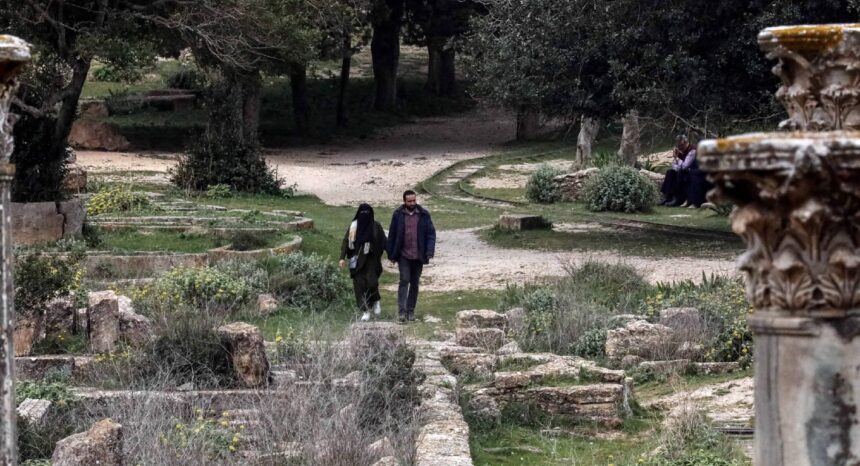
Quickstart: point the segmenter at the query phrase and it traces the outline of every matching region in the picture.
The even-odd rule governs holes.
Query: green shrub
[[[650,289],[649,285],[636,269],[626,264],[612,264],[590,260],[586,260],[578,266],[566,266],[566,274],[557,284],[557,295],[560,300],[596,303],[607,307],[615,314],[631,313],[639,309],[640,305]]]
[[[261,262],[262,268],[267,271],[268,281],[268,290],[276,296],[280,302],[299,309],[319,310],[342,305],[349,300],[351,285],[346,277],[339,271],[334,263],[314,254],[295,253],[282,256],[272,257]]]
[[[228,198],[232,197],[233,193],[231,187],[225,184],[216,184],[214,185],[209,185],[205,191],[204,196],[209,199],[219,199]]]
[[[92,248],[98,248],[103,243],[101,227],[95,225],[88,221],[84,221],[82,228],[82,235],[84,240],[87,247]]]
[[[660,284],[652,290],[643,302],[643,312],[650,317],[657,318],[661,310],[672,307],[693,307],[698,309],[713,338],[705,343],[706,347],[704,356],[706,360],[725,361],[738,361],[745,367],[751,365],[753,354],[752,335],[745,318],[754,310],[746,299],[745,286],[741,280],[720,276],[704,277],[699,284],[688,281],[670,284]]]
[[[239,251],[247,251],[259,249],[266,247],[268,243],[267,239],[262,233],[254,232],[239,231],[231,235],[229,240],[232,250]]]
[[[129,186],[117,185],[99,192],[92,196],[87,204],[87,215],[97,215],[108,213],[135,211],[147,209],[158,209],[151,199],[142,192],[132,191]]]
[[[14,276],[15,290],[14,305],[18,313],[30,316],[45,313],[45,306],[51,299],[75,293],[80,289],[84,271],[80,264],[82,256],[79,252],[74,252],[64,257],[33,254],[21,257],[17,260]]]
[[[170,171],[172,181],[178,188],[195,191],[202,191],[213,185],[223,184],[238,192],[261,193],[281,195],[280,182],[273,169],[269,168],[261,151],[255,135],[246,135],[241,122],[237,117],[236,109],[241,107],[241,92],[237,92],[225,83],[220,83],[212,87],[208,101],[210,108],[207,129],[203,135]]]
[[[203,89],[207,83],[207,77],[203,72],[195,68],[182,68],[170,74],[166,79],[167,87],[174,89],[197,90]]]
[[[605,345],[607,337],[607,331],[603,328],[594,328],[587,331],[575,341],[574,353],[578,356],[595,359],[605,357]]]
[[[587,181],[585,185],[583,198],[588,210],[598,212],[602,211],[625,212],[629,213],[649,210],[655,204],[657,197],[657,189],[653,182],[631,167],[613,165],[600,170],[598,174]]]
[[[118,90],[109,89],[108,94],[104,99],[104,103],[107,108],[110,115],[127,115],[139,112],[144,108],[145,104],[144,100],[136,96],[126,89]]]
[[[224,345],[216,331],[191,319],[180,319],[179,326],[168,334],[159,336],[146,351],[146,358],[138,361],[143,367],[143,373],[158,375],[171,385],[178,386],[189,383],[198,389],[227,388],[236,383],[228,348]]]
[[[384,341],[374,341],[370,348],[366,349],[366,361],[361,370],[364,390],[357,406],[360,425],[391,428],[411,414],[420,400],[418,388],[424,378],[423,374],[414,367],[416,355],[414,350],[406,344],[393,345]]]
[[[705,412],[690,406],[683,406],[680,412],[667,420],[661,432],[659,453],[644,463],[649,466],[740,466],[748,463],[745,457],[738,447],[727,437],[715,429],[714,425]]]
[[[530,201],[542,203],[551,203],[556,202],[561,199],[561,194],[553,179],[564,172],[547,164],[542,164],[536,171],[531,174],[526,185],[526,196]]]
[[[65,405],[75,398],[68,383],[66,374],[55,373],[43,380],[35,381],[17,381],[15,385],[15,395],[16,405],[29,398],[36,399],[44,399],[61,406]]]
[[[114,66],[110,64],[105,64],[105,65],[95,68],[91,74],[93,81],[100,82],[116,82],[131,83],[136,82],[143,78],[143,71],[138,68],[123,68]]]
[[[152,282],[132,292],[132,298],[138,310],[151,316],[165,315],[169,317],[175,309],[187,308],[206,311],[220,315],[228,315],[243,309],[251,303],[255,290],[253,277],[246,277],[234,274],[217,267],[177,267],[159,276]]]
[[[592,154],[591,165],[598,168],[604,168],[613,165],[619,165],[621,161],[619,157],[616,152],[612,151],[597,151]]]

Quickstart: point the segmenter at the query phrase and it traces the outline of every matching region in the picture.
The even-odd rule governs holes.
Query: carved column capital
[[[8,163],[13,150],[12,133],[13,119],[10,109],[11,100],[16,88],[15,78],[19,75],[24,66],[30,59],[30,48],[26,42],[14,36],[0,35],[0,163]]]
[[[860,25],[855,24],[774,27],[766,29],[758,35],[759,45],[769,58],[780,60],[772,70],[783,82],[776,95],[788,112],[789,118],[780,124],[781,128],[796,130],[860,129]]]
[[[702,169],[708,172],[716,187],[709,195],[715,200],[729,200],[738,205],[732,215],[732,229],[746,241],[748,249],[739,259],[739,268],[748,275],[748,296],[755,309],[794,315],[837,317],[860,314],[860,132],[820,132],[816,133],[758,133],[702,142],[699,146],[699,158]]]

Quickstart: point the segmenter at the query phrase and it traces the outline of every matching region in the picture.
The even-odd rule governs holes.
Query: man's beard
[[[415,211],[416,207],[415,205],[410,206],[408,205],[407,204],[406,209],[410,212],[411,212]]]

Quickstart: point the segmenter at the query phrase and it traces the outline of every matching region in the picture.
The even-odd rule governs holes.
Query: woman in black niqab
[[[339,264],[341,268],[348,262],[358,308],[362,312],[361,321],[369,321],[371,308],[376,315],[381,314],[379,288],[379,278],[382,272],[382,256],[386,243],[385,233],[381,225],[375,221],[373,208],[368,204],[363,203],[359,207],[343,239]]]

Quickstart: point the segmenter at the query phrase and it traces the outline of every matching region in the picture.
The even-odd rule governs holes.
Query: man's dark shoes
[[[406,315],[404,312],[400,312],[398,315],[398,321],[399,323],[403,323],[406,322]]]
[[[663,206],[667,206],[672,203],[674,202],[674,198],[666,198],[668,199],[664,199],[659,205]]]
[[[407,312],[407,320],[411,322],[414,322],[415,320],[414,311],[409,311],[411,312]]]

